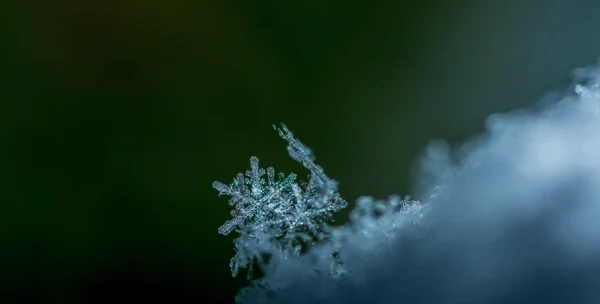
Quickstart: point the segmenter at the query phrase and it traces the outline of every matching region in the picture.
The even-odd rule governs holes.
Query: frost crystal
[[[273,168],[263,169],[259,167],[259,159],[254,156],[250,158],[250,169],[244,174],[238,173],[230,185],[215,181],[212,186],[222,195],[230,196],[229,204],[234,207],[230,214],[234,217],[218,228],[219,233],[226,235],[235,230],[239,235],[235,242],[236,253],[230,264],[232,275],[236,276],[240,267],[249,268],[248,277],[252,277],[252,266],[255,261],[260,265],[265,264],[265,257],[276,255],[282,256],[299,255],[303,250],[320,240],[328,238],[329,230],[328,221],[330,221],[333,213],[347,206],[346,201],[341,198],[338,192],[337,182],[326,175],[321,167],[315,164],[312,151],[295,138],[284,124],[281,129],[274,127],[281,137],[289,143],[287,149],[291,158],[297,161],[310,171],[309,182],[296,181],[297,176],[292,173],[286,176],[283,172],[276,175]]]

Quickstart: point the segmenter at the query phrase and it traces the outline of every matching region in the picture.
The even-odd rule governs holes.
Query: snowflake
[[[274,127],[281,137],[289,143],[287,149],[291,158],[302,164],[310,173],[308,182],[298,181],[294,172],[286,176],[283,172],[276,175],[273,168],[263,169],[259,167],[259,159],[254,156],[250,158],[250,169],[245,174],[239,173],[230,185],[215,181],[212,186],[222,195],[230,196],[229,204],[234,207],[230,214],[234,217],[218,228],[219,233],[226,235],[235,230],[239,235],[235,242],[236,253],[230,263],[232,275],[236,276],[240,267],[248,268],[248,277],[252,277],[252,266],[256,262],[260,265],[265,263],[268,255],[300,255],[302,251],[319,241],[328,238],[330,230],[328,224],[334,212],[346,207],[347,203],[339,195],[337,182],[326,175],[321,167],[314,163],[315,158],[312,151],[295,138],[284,124],[281,129]]]

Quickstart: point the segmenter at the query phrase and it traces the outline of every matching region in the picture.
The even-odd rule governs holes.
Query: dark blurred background
[[[299,165],[288,159],[284,141],[273,132],[271,124],[284,122],[312,149],[328,174],[339,181],[342,194],[350,201],[361,195],[409,194],[413,165],[429,140],[442,137],[455,144],[482,131],[486,115],[531,106],[549,93],[569,86],[571,69],[595,63],[600,52],[600,2],[591,0],[421,1],[363,0],[145,1],[5,1],[0,6],[0,292],[4,303],[99,303],[160,301],[166,303],[230,303],[244,280],[231,278],[227,262],[233,254],[232,237],[219,235],[216,228],[229,218],[227,200],[210,187],[214,180],[229,182],[236,173],[247,169],[249,156],[257,155],[265,166],[274,166],[277,170],[303,172]]]

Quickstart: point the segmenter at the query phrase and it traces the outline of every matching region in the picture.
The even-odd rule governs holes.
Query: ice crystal
[[[291,173],[287,176],[283,173],[275,174],[275,170],[270,167],[265,170],[259,167],[259,159],[254,156],[250,158],[250,170],[237,174],[230,186],[216,181],[212,185],[222,195],[230,196],[229,204],[235,208],[230,212],[233,217],[217,230],[225,235],[235,231],[240,235],[235,242],[236,253],[230,264],[232,275],[236,276],[240,267],[249,269],[248,276],[252,277],[252,266],[256,261],[259,265],[264,264],[268,255],[300,255],[303,250],[318,241],[327,238],[329,229],[328,224],[334,212],[346,207],[347,203],[339,195],[336,181],[325,175],[323,169],[314,162],[315,158],[312,151],[295,138],[284,124],[281,129],[274,126],[279,135],[289,143],[287,149],[291,158],[302,164],[310,173],[309,182],[297,181],[297,175]]]

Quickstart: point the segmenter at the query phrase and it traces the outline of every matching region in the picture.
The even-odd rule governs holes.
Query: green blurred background
[[[284,142],[272,131],[271,124],[285,122],[305,144],[311,147],[328,174],[339,181],[342,194],[351,202],[360,195],[384,196],[410,193],[412,166],[430,139],[443,138],[455,144],[482,131],[485,119],[491,113],[533,105],[551,91],[568,87],[570,69],[596,62],[600,49],[600,2],[591,0],[417,1],[367,0],[141,1],[28,1],[0,3],[0,287],[3,298],[36,303],[95,303],[160,300],[166,303],[230,302],[244,280],[231,278],[227,264],[233,254],[232,237],[217,235],[217,227],[229,217],[227,201],[210,187],[213,180],[228,182],[236,173],[247,169],[249,156],[257,155],[264,165],[288,172],[302,172],[299,165],[288,159]]]

